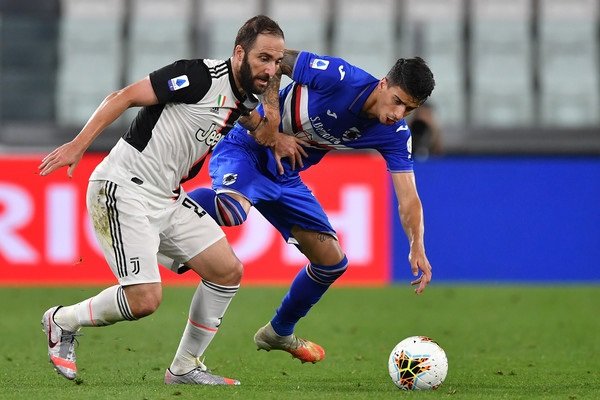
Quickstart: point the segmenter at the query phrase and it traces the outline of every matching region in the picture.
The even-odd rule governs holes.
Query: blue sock
[[[349,262],[345,256],[338,264],[331,266],[322,266],[310,263],[298,273],[271,322],[272,327],[279,336],[286,336],[292,334],[296,324],[300,319],[305,316],[314,304],[316,304],[332,283],[343,274]]]
[[[247,215],[244,209],[240,203],[232,197],[226,193],[221,193],[217,194],[214,190],[206,188],[199,188],[189,193],[188,196],[196,202],[221,226],[234,226],[242,224],[246,220]]]

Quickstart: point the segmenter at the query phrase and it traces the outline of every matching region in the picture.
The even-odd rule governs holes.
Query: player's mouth
[[[390,118],[389,116],[387,117],[386,118],[385,124],[387,125],[390,125],[395,124],[398,120],[394,118]]]
[[[261,87],[265,87],[267,86],[269,82],[269,78],[267,77],[258,77],[254,80],[256,80],[258,86]]]

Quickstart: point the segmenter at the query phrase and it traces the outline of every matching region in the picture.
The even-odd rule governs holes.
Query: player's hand
[[[62,167],[68,166],[67,173],[68,177],[72,177],[74,170],[83,156],[84,150],[80,149],[78,145],[72,141],[59,147],[54,150],[44,158],[38,168],[41,176],[45,176]]]
[[[418,278],[410,282],[412,286],[418,285],[414,292],[417,294],[421,294],[432,279],[432,268],[426,256],[423,248],[415,249],[411,249],[409,260],[411,265],[411,269],[414,276],[418,276]],[[419,277],[419,270],[422,273]]]
[[[280,133],[274,143],[270,146],[277,164],[277,168],[280,175],[284,173],[284,169],[281,162],[281,158],[289,158],[289,162],[292,169],[296,169],[297,164],[301,169],[303,165],[302,157],[306,157],[308,156],[303,146],[309,144],[302,140],[290,135]]]

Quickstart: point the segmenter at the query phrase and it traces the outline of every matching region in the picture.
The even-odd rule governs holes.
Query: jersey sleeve
[[[150,73],[149,77],[156,96],[161,104],[172,103],[182,103],[193,104],[199,102],[207,93],[211,85],[212,79],[207,66],[200,58],[195,60],[180,60]]]
[[[386,162],[388,171],[393,172],[407,172],[413,170],[412,145],[412,139],[410,130],[405,122],[389,127],[386,136],[388,140],[382,140],[380,146],[378,146],[377,151],[382,155]]]
[[[356,75],[366,74],[365,72],[343,60],[344,59],[328,56],[323,56],[308,52],[302,51],[298,56],[293,70],[292,79],[296,82],[317,90],[331,88],[344,83],[350,82],[356,79]]]

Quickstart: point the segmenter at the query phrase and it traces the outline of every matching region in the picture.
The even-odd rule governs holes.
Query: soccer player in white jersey
[[[253,94],[264,94],[275,75],[284,54],[284,35],[278,24],[265,16],[256,16],[245,23],[238,32],[232,57],[224,61],[203,59],[181,60],[150,73],[147,77],[107,96],[74,139],[56,149],[44,158],[39,167],[40,175],[45,176],[66,165],[70,177],[88,147],[100,133],[130,107],[142,107],[128,130],[91,175],[87,193],[87,207],[102,251],[119,283],[75,305],[52,307],[43,314],[42,325],[47,337],[49,358],[56,370],[69,380],[76,377],[75,337],[81,327],[103,326],[126,320],[131,321],[150,315],[158,308],[163,297],[157,255],[161,254],[175,261],[170,268],[179,273],[191,269],[202,278],[191,303],[188,321],[172,364],[165,372],[165,384],[196,384],[225,385],[240,384],[237,380],[211,374],[199,359],[217,332],[226,309],[239,288],[243,267],[232,251],[221,229],[209,215],[181,189],[181,183],[195,176],[213,147],[227,134],[237,119],[258,134],[269,127],[254,109],[259,100]]]
[[[270,120],[281,121],[280,130],[289,136],[307,140],[306,157],[299,161],[300,169],[294,169],[295,158],[279,163],[268,148],[261,146],[238,124],[214,150],[209,167],[214,190],[200,188],[189,194],[222,225],[238,225],[244,221],[252,205],[281,233],[285,240],[297,246],[310,261],[298,274],[271,321],[257,332],[254,339],[259,349],[287,351],[303,362],[318,362],[325,357],[325,350],[316,343],[297,337],[294,333],[295,325],[347,269],[348,262],[335,233],[321,205],[302,181],[299,172],[317,163],[331,150],[376,149],[385,159],[399,204],[399,215],[410,244],[409,258],[417,293],[421,293],[431,279],[431,267],[425,253],[423,213],[414,178],[410,131],[404,118],[423,103],[430,96],[435,84],[433,74],[421,58],[399,59],[384,78],[379,79],[339,58],[287,50],[280,70],[294,80],[278,94],[281,117],[264,104]]]

